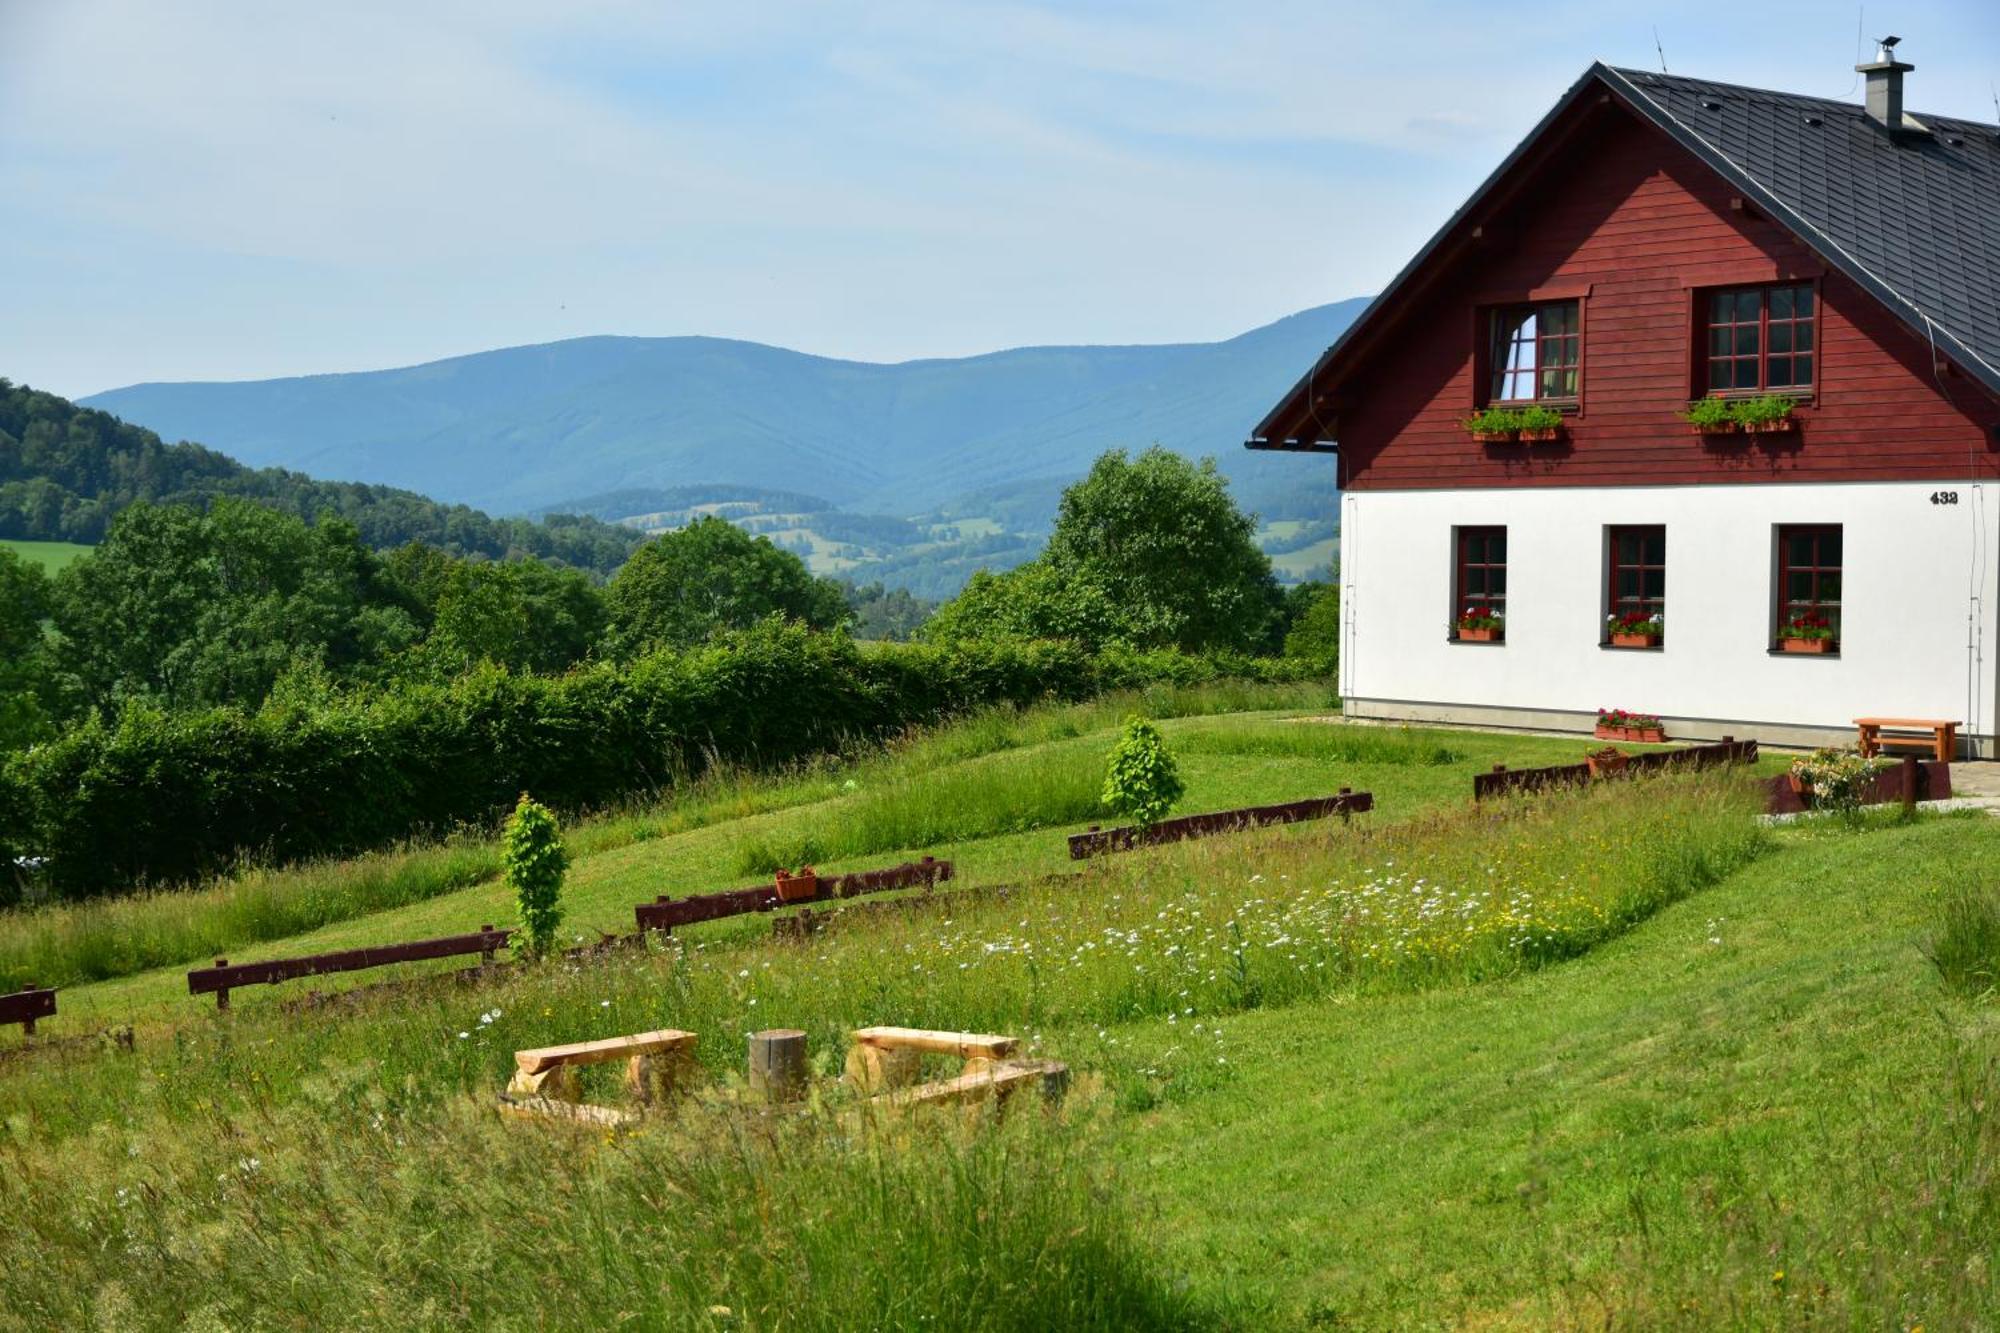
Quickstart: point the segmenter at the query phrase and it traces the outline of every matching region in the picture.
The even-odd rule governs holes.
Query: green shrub
[[[559,897],[569,861],[554,814],[523,792],[505,826],[502,843],[506,879],[516,898],[529,953],[536,958],[547,956],[563,915]]]
[[[1184,793],[1184,786],[1162,736],[1151,723],[1137,716],[1130,717],[1110,757],[1101,797],[1102,805],[1132,819],[1142,830],[1160,821]]]
[[[192,881],[250,858],[267,864],[342,855],[468,826],[490,828],[523,789],[563,814],[602,809],[674,787],[719,762],[765,770],[991,705],[1083,700],[1107,691],[1191,686],[1233,678],[1286,682],[1311,676],[1308,663],[1162,650],[1090,653],[1074,644],[1024,641],[857,645],[845,637],[768,622],[684,653],[658,652],[625,664],[595,663],[559,676],[518,674],[487,664],[447,683],[416,682],[245,711],[232,707],[171,714],[134,705],[111,719],[93,717],[55,741],[10,757],[0,781],[0,842],[49,862],[42,872],[55,895],[70,898]]]

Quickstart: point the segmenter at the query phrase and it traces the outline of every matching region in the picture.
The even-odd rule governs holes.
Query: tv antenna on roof
[[[1668,73],[1667,63],[1660,37],[1658,32],[1657,25],[1654,25],[1653,30],[1657,52],[1659,57],[1662,74]]]

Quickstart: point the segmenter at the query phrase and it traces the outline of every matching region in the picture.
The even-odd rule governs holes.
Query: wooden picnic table
[[[1864,756],[1873,756],[1881,751],[1885,744],[1911,744],[1928,745],[1932,750],[1934,758],[1941,763],[1951,762],[1956,750],[1956,732],[1961,723],[1954,720],[1911,718],[1868,717],[1854,719],[1859,731],[1859,749]],[[1930,740],[1923,740],[1917,733],[1930,733]]]

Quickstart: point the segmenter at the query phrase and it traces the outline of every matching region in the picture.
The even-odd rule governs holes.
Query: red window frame
[[[1775,603],[1774,639],[1781,637],[1782,627],[1799,613],[1813,611],[1825,616],[1832,625],[1836,645],[1842,633],[1841,602],[1844,547],[1843,526],[1838,524],[1797,524],[1778,527],[1778,578]]]
[[[1459,527],[1457,531],[1456,550],[1455,604],[1453,610],[1454,626],[1469,610],[1504,617],[1506,597],[1506,527],[1497,525]]]
[[[1708,289],[1700,295],[1698,360],[1703,391],[1711,393],[1811,392],[1815,384],[1819,351],[1817,320],[1820,303],[1813,282]],[[1786,366],[1787,382],[1772,383],[1773,361]],[[1798,375],[1801,361],[1806,373]],[[1774,341],[1785,344],[1774,349]]]
[[[1608,534],[1607,618],[1637,611],[1648,616],[1664,615],[1666,528],[1662,525],[1623,525],[1610,527]],[[1635,591],[1627,594],[1620,586],[1629,582]],[[1655,539],[1658,547],[1649,551],[1647,544]],[[1649,585],[1658,590],[1649,593]]]
[[[1568,404],[1581,401],[1582,310],[1579,298],[1511,305],[1490,310],[1488,318],[1486,403],[1515,403],[1546,402]],[[1527,397],[1507,394],[1510,380],[1525,376],[1533,392]],[[1552,376],[1569,378],[1565,392],[1544,392]],[[1532,360],[1516,365],[1512,355],[1517,347],[1531,351]],[[1528,318],[1533,317],[1536,331],[1531,338],[1520,335]]]

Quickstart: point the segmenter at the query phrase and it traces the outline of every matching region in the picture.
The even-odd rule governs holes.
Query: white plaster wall
[[[1541,487],[1350,493],[1343,497],[1341,688],[1348,699],[1572,712],[1615,706],[1677,718],[1843,727],[1862,714],[1958,718],[1972,735],[1995,731],[1996,520],[2000,520],[2000,489],[1964,482],[1589,488]],[[1774,525],[1835,522],[1844,526],[1843,637],[1837,659],[1770,653],[1776,575]],[[1667,531],[1666,644],[1655,653],[1600,648],[1605,607],[1605,528],[1617,524],[1664,524]],[[1455,526],[1484,524],[1508,527],[1507,635],[1501,646],[1451,643]],[[1957,491],[1957,505],[1932,504],[1938,491]]]

